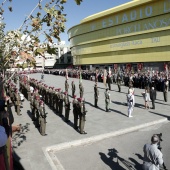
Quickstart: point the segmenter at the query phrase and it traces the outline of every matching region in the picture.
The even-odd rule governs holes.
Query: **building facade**
[[[130,67],[133,65],[145,67],[145,68],[150,67],[161,69],[163,69],[165,63],[169,63],[170,59],[170,40],[169,42],[170,34],[170,0],[135,0],[117,7],[112,8],[93,15],[83,19],[79,25],[74,26],[68,30],[71,51],[73,56],[73,64],[75,65],[104,64],[123,65],[126,67]]]
[[[59,42],[61,43],[56,43],[50,44],[51,47],[56,49],[56,54],[52,54],[52,55],[46,52],[45,54],[45,58],[40,55],[39,55],[35,57],[36,61],[36,67],[42,68],[40,67],[47,68],[59,68],[56,66],[61,66],[61,67],[63,66],[72,65],[73,61],[71,54],[70,47],[69,45],[66,45],[64,41]],[[44,48],[47,46],[42,45],[42,48]]]

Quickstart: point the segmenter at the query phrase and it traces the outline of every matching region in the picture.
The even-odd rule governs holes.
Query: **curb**
[[[119,130],[117,131],[104,134],[91,137],[79,140],[72,141],[50,146],[45,148],[42,148],[45,155],[52,169],[53,170],[64,170],[64,168],[58,159],[55,155],[55,152],[60,151],[62,150],[71,148],[83,145],[92,144],[92,143],[100,141],[108,138],[117,136],[132,132],[144,128],[158,124],[163,123],[168,121],[167,118],[162,118],[162,119],[154,121],[147,123],[146,123],[136,126],[124,129]]]

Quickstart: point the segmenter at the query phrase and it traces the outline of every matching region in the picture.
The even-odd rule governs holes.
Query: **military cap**
[[[73,97],[75,100],[76,96],[76,95],[74,95]]]
[[[58,91],[61,91],[61,88],[58,88]]]

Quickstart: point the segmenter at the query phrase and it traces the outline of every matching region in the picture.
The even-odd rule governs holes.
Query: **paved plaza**
[[[26,170],[48,170],[52,169],[57,170],[93,170],[96,168],[90,162],[94,162],[92,158],[87,155],[93,155],[95,150],[89,148],[81,151],[81,147],[90,145],[93,146],[102,144],[103,141],[110,140],[117,136],[127,133],[139,130],[139,129],[149,127],[156,124],[160,125],[163,123],[167,123],[169,118],[169,110],[170,106],[169,102],[165,103],[163,100],[163,92],[157,92],[156,109],[154,110],[144,108],[144,101],[141,93],[145,90],[141,89],[135,89],[135,106],[133,114],[133,118],[128,118],[127,116],[126,95],[128,91],[128,87],[122,86],[122,92],[118,93],[118,88],[116,84],[112,84],[111,97],[110,112],[105,112],[105,101],[104,94],[105,88],[103,83],[98,83],[99,91],[99,97],[98,108],[93,107],[94,103],[94,82],[87,80],[82,80],[85,92],[84,96],[86,104],[87,113],[85,125],[86,134],[82,135],[73,128],[73,114],[71,109],[70,116],[70,123],[65,123],[63,119],[56,114],[46,105],[47,121],[46,136],[41,136],[38,130],[33,123],[31,119],[30,106],[29,102],[26,100],[24,101],[22,111],[21,109],[22,116],[18,116],[14,113],[15,120],[14,124],[21,124],[21,132],[13,134],[13,147],[19,161]],[[65,77],[45,74],[44,83],[55,88],[61,88],[64,92],[65,84],[64,86]],[[90,160],[89,166],[84,166],[74,157],[81,158],[85,158],[84,163]],[[102,170],[107,169],[102,160],[96,167],[97,170]],[[76,86],[76,94],[79,98],[79,79],[74,79]],[[35,74],[30,74],[31,78],[41,79],[41,74],[37,73]],[[71,84],[72,78],[69,78],[68,82],[70,86],[69,90],[69,94],[71,94]],[[76,152],[75,148],[79,148],[80,150]],[[120,141],[120,149],[122,142],[124,141]],[[71,96],[69,101],[72,101]],[[71,164],[67,163],[71,161]],[[170,98],[169,93],[168,96]]]

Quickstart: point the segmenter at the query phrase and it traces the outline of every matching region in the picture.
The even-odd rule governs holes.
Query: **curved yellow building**
[[[106,10],[83,19],[79,25],[74,26],[68,30],[69,39],[74,62],[74,65],[101,64],[120,63],[161,62],[165,62],[170,61],[170,0],[136,0],[125,4]]]

